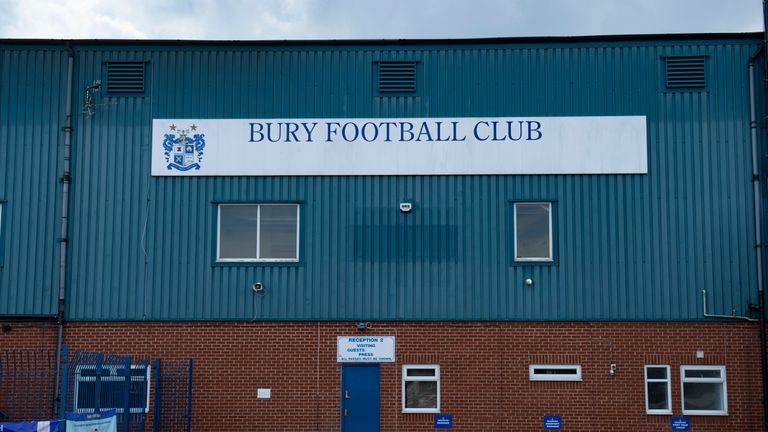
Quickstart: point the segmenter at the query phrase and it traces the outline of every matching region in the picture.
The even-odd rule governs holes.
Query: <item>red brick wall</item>
[[[691,416],[692,431],[761,431],[761,385],[758,326],[747,323],[480,323],[433,322],[373,323],[367,335],[396,335],[397,363],[381,364],[381,431],[433,431],[433,414],[401,414],[401,364],[436,363],[441,366],[441,412],[453,415],[455,431],[540,431],[544,415],[561,415],[567,431],[670,431],[670,416],[645,415],[643,369],[644,364],[670,364],[673,415],[681,415],[679,365],[684,364],[714,364],[727,366],[728,416]],[[67,323],[63,339],[73,348],[173,359],[195,358],[193,430],[197,432],[227,430],[280,431],[339,431],[340,366],[336,361],[336,335],[358,335],[354,323],[263,323]],[[0,333],[0,348],[55,346],[55,326],[43,324],[13,324],[12,331]],[[571,383],[529,382],[528,365],[532,363],[581,363],[584,381]],[[272,399],[256,399],[256,388],[272,388]],[[608,373],[611,361],[617,364],[617,375],[611,379]],[[697,349],[705,350],[705,359],[695,359]]]

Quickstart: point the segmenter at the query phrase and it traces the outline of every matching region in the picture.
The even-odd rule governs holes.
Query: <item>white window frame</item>
[[[79,396],[80,383],[91,382],[96,382],[96,376],[81,376],[81,370],[97,370],[97,365],[78,365],[75,369],[74,379],[75,383],[74,394],[74,412],[79,413],[91,413],[95,412],[95,408],[80,408],[78,404]],[[130,369],[144,369],[145,373],[142,377],[131,375],[131,382],[146,382],[146,386],[145,403],[143,408],[134,407],[130,408],[130,413],[149,413],[151,374],[151,364],[143,365],[132,364]],[[125,365],[102,365],[102,372],[106,370],[110,371],[110,375],[102,375],[101,382],[123,382],[125,377],[117,374],[117,369],[123,368]],[[101,410],[115,409],[118,414],[124,413],[124,407],[100,407]]]
[[[554,262],[553,245],[554,241],[553,236],[553,229],[552,224],[553,214],[553,209],[552,202],[544,201],[519,201],[513,203],[513,219],[514,241],[514,258],[516,262]],[[518,205],[548,205],[548,216],[549,244],[548,257],[522,257],[518,256],[518,238],[517,215],[517,211]]]
[[[529,364],[529,381],[582,381],[582,370],[581,365],[575,364]],[[535,373],[535,369],[573,369],[577,372],[574,374],[539,374]]]
[[[724,365],[680,365],[681,395],[682,414],[693,415],[706,415],[721,416],[728,415],[727,385],[726,368]],[[722,384],[723,394],[723,410],[693,410],[685,408],[685,383],[709,383]],[[685,370],[720,370],[720,378],[685,378]]]
[[[402,413],[440,413],[440,366],[436,364],[409,364],[407,365],[402,365],[402,385],[401,389],[402,399]],[[406,408],[406,382],[437,382],[436,389],[436,408]],[[433,369],[435,373],[434,377],[426,376],[409,377],[406,372],[410,369]]]
[[[671,369],[669,365],[653,364],[649,364],[644,366],[645,399],[646,413],[654,415],[672,414],[671,380]],[[664,382],[667,386],[667,393],[666,391],[668,409],[650,409],[649,404],[648,383],[652,383],[655,382]],[[666,379],[654,378],[648,378],[648,368],[664,368],[666,371]]]
[[[299,262],[301,214],[299,203],[291,202],[281,203],[277,202],[271,203],[262,203],[258,202],[246,203],[231,203],[223,202],[217,204],[216,261],[221,263],[256,262]],[[261,228],[261,208],[272,206],[296,206],[296,245],[295,258],[222,258],[220,250],[221,248],[221,208],[225,206],[245,206],[257,208],[256,249],[257,256],[260,252]]]

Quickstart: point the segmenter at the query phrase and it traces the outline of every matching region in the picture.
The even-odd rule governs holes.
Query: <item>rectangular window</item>
[[[99,389],[99,406],[100,410],[116,409],[118,414],[124,412],[125,367],[117,365],[103,365],[101,371],[101,377]],[[74,411],[78,413],[95,413],[97,365],[80,365],[75,368]],[[149,398],[150,366],[143,364],[138,365],[131,365],[131,372],[129,388],[129,404],[131,413],[147,413],[149,409]]]
[[[683,414],[696,415],[727,415],[727,395],[725,366],[681,366],[681,382]]]
[[[552,204],[548,202],[516,202],[514,206],[514,238],[515,261],[553,261],[552,228]]]
[[[440,413],[440,369],[439,365],[402,365],[402,411],[405,413]]]
[[[299,252],[299,204],[219,204],[218,209],[218,228],[217,261],[222,262],[298,261]]]
[[[667,365],[645,365],[645,380],[646,410],[647,414],[671,414],[671,397],[670,374],[670,367]]]
[[[534,364],[529,366],[529,379],[532,381],[581,381],[582,379],[580,365],[550,365]]]

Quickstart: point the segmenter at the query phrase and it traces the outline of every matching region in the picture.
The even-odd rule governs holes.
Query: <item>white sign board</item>
[[[395,362],[395,336],[337,336],[337,362]]]
[[[66,413],[66,431],[69,432],[117,432],[116,414],[116,410],[112,409],[98,413]]]
[[[606,116],[599,117],[387,118],[353,119],[154,119],[152,135],[152,176],[252,176],[415,175],[525,174],[647,174],[647,133],[645,116]]]

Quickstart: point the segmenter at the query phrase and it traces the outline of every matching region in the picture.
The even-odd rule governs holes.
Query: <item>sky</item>
[[[0,0],[0,38],[45,38],[188,39],[241,40],[470,38],[497,37],[669,33],[750,32],[763,31],[762,0],[250,0]]]

